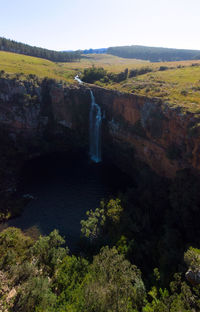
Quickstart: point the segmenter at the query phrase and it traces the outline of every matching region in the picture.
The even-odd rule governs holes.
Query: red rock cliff
[[[182,169],[189,168],[200,174],[200,131],[199,127],[200,117],[191,113],[181,113],[180,109],[171,108],[166,104],[157,99],[150,99],[145,97],[121,93],[100,88],[94,86],[93,91],[95,95],[97,103],[101,105],[105,113],[105,119],[108,131],[107,132],[113,142],[119,145],[126,143],[134,149],[135,153],[135,158],[133,162],[138,159],[149,165],[154,171],[160,175],[172,178],[175,176],[177,171]]]

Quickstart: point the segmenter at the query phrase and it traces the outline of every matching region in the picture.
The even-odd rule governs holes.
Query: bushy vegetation
[[[107,49],[107,53],[110,54],[121,57],[128,58],[133,58],[137,59],[148,60],[152,62],[171,61],[189,60],[200,59],[200,51],[198,50],[192,50],[176,49],[164,48],[152,47],[133,45],[131,46],[110,47]]]
[[[11,40],[1,37],[0,38],[0,50],[3,51],[13,52],[15,53],[27,55],[41,58],[53,61],[54,62],[70,62],[74,61],[79,60],[81,56],[79,51],[73,52],[59,52],[41,48],[36,47],[25,44]]]
[[[200,182],[187,171],[181,172],[174,181],[170,184],[165,180],[149,173],[143,169],[137,182],[137,186],[128,190],[118,198],[101,201],[99,207],[86,213],[86,219],[81,221],[82,231],[81,250],[75,255],[71,255],[65,241],[56,230],[46,236],[41,236],[36,241],[24,235],[18,228],[8,228],[0,233],[0,306],[3,311],[39,312],[51,311],[62,312],[66,311],[81,312],[109,312],[113,311],[128,312],[188,312],[200,310],[200,284],[199,273],[200,269],[199,230],[199,199],[196,195]]]
[[[128,76],[128,69],[126,69],[122,72],[116,74],[112,73],[109,73],[104,69],[105,68],[92,66],[93,67],[84,69],[83,73],[82,78],[83,81],[89,83],[93,83],[97,81],[104,82],[102,83],[113,82],[120,82],[126,80]]]
[[[92,83],[105,77],[106,73],[106,69],[105,71],[104,68],[100,67],[91,66],[93,67],[84,69],[83,76],[81,77],[84,82]]]
[[[199,294],[200,296],[200,289],[199,285],[193,286],[189,284],[182,278],[180,274],[176,274],[168,289],[160,287],[160,274],[157,268],[154,271],[154,280],[153,285],[148,290],[143,281],[140,270],[126,258],[119,248],[106,246],[101,248],[99,252],[89,262],[85,257],[81,256],[69,255],[68,247],[60,247],[66,243],[56,230],[52,232],[49,236],[41,237],[36,242],[25,236],[19,229],[9,228],[0,233],[0,247],[1,251],[0,260],[3,263],[8,252],[12,253],[12,257],[7,258],[7,266],[1,267],[0,276],[0,301],[1,311],[40,312],[54,311],[61,312],[66,311],[81,312],[109,312],[113,311],[126,312],[156,312],[171,311],[175,312],[184,311],[199,311],[200,305]],[[190,248],[184,256],[189,267],[194,267],[194,261],[200,252],[198,249]],[[119,201],[115,202],[118,206]]]
[[[114,82],[115,83],[119,83],[125,80],[129,77],[129,78],[144,74],[152,71],[152,69],[148,67],[143,67],[139,69],[130,69],[129,71],[127,67],[124,71],[117,73],[115,73],[109,72],[102,67],[96,67],[93,65],[92,67],[84,69],[82,77],[81,77],[83,81],[89,83],[93,83],[99,81],[103,83],[110,83]]]
[[[137,69],[133,69],[129,71],[129,76],[128,76],[129,78],[136,77],[136,76],[145,74],[149,72],[152,72],[153,69],[149,67],[142,67],[144,68]]]

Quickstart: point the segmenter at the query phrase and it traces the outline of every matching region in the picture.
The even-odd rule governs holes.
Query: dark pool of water
[[[28,162],[24,169],[23,174],[22,193],[33,195],[35,199],[31,200],[20,217],[14,219],[9,221],[7,225],[18,227],[25,231],[36,230],[42,234],[48,234],[54,229],[58,229],[60,234],[64,235],[68,246],[73,250],[78,242],[81,234],[80,230],[81,228],[80,221],[86,217],[86,211],[98,207],[101,199],[117,195],[119,191],[125,189],[130,182],[126,176],[118,169],[112,165],[103,163],[95,164],[90,161],[85,157],[76,156],[70,158],[65,155],[51,155]]]

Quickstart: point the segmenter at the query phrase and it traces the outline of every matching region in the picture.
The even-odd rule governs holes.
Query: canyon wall
[[[89,119],[90,95],[88,90],[82,87],[68,86],[50,79],[46,79],[39,81],[35,76],[31,79],[23,81],[15,79],[1,78],[0,81],[0,180],[0,208],[5,205],[5,201],[1,202],[1,199],[6,195],[14,193],[20,175],[20,171],[25,161],[32,158],[45,154],[60,151],[68,153],[73,153],[74,149],[88,150],[88,133]]]
[[[177,171],[188,168],[199,175],[200,169],[200,115],[189,113],[191,112],[184,113],[178,108],[173,108],[157,99],[150,99],[146,97],[129,94],[125,94],[115,91],[107,90],[96,87],[92,87],[97,103],[100,104],[104,113],[104,126],[105,130],[103,140],[106,144],[105,149],[112,159],[118,157],[113,153],[120,153],[123,149],[123,156],[127,153],[131,153],[132,159],[128,156],[126,166],[130,173],[132,166],[135,166],[134,162],[141,161],[149,166],[153,171],[162,176],[172,178],[176,176]],[[119,148],[115,149],[116,145]]]
[[[88,86],[68,86],[50,79],[38,80],[35,76],[25,81],[14,79],[0,78],[0,189],[1,195],[15,188],[21,167],[26,160],[32,158],[57,151],[72,153],[74,149],[87,152],[89,135],[89,114],[91,99]],[[90,86],[95,96],[96,101],[101,107],[103,115],[102,132],[103,158],[113,161],[121,168],[133,176],[135,169],[140,170],[146,166],[159,175],[169,178],[175,177],[177,172],[184,169],[188,169],[196,174],[200,173],[200,116],[189,113],[182,113],[180,109],[171,107],[157,99],[150,99],[145,97],[122,93],[94,86]]]

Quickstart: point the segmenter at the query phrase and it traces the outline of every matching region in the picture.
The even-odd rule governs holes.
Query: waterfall
[[[101,161],[101,123],[102,119],[101,114],[101,109],[99,105],[95,102],[95,99],[92,91],[90,89],[91,99],[90,118],[90,157],[93,162],[98,163]]]
[[[101,109],[99,105],[95,102],[95,99],[92,90],[90,90],[91,98],[91,104],[89,120],[90,124],[90,134],[89,132],[90,138],[90,145],[89,149],[90,158],[93,162],[97,163],[101,162],[101,121],[102,123]],[[79,84],[83,84],[83,83],[77,74],[74,78]]]

